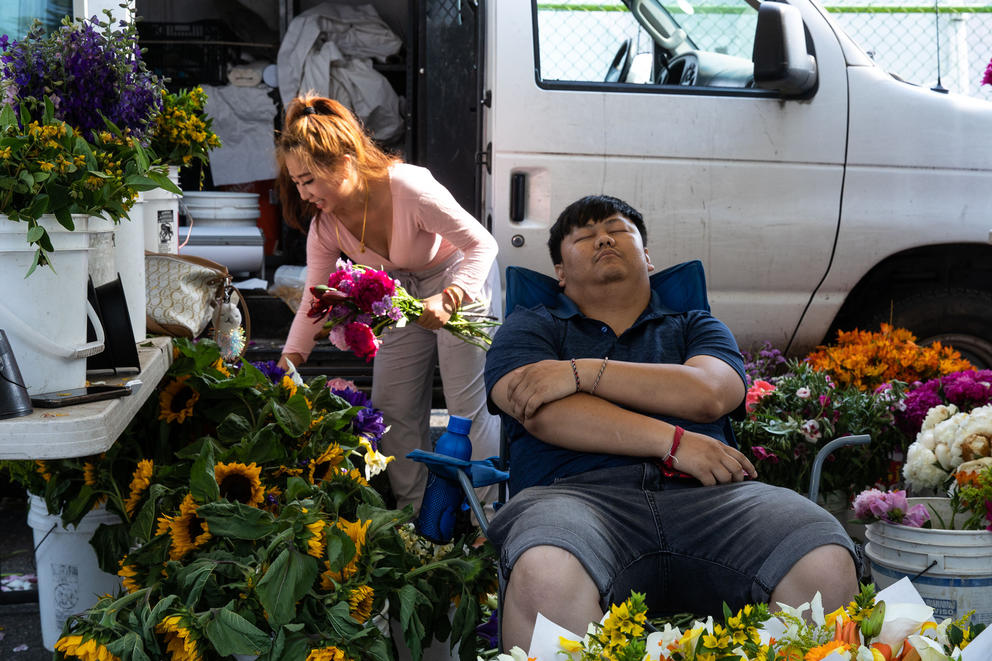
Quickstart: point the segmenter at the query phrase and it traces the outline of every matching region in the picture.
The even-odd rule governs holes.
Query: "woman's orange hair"
[[[293,99],[287,108],[283,128],[276,145],[278,172],[276,183],[282,205],[284,221],[300,230],[299,218],[313,216],[315,207],[302,201],[286,170],[285,160],[290,154],[298,159],[314,174],[329,174],[339,165],[343,156],[349,155],[361,176],[367,180],[385,177],[389,167],[401,159],[382,151],[365,132],[360,122],[346,106],[332,99],[307,94]]]

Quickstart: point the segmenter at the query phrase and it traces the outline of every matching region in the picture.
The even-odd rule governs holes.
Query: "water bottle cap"
[[[468,418],[451,415],[448,420],[447,431],[453,433],[467,435],[471,429],[472,420]]]

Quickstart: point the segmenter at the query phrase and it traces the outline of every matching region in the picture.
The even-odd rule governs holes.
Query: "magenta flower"
[[[925,506],[921,504],[918,504],[909,509],[906,513],[901,522],[904,525],[912,527],[922,527],[924,523],[930,520],[929,512]]]
[[[991,59],[984,73],[981,83],[983,85],[992,85],[992,61]]]
[[[356,281],[352,293],[354,301],[359,309],[370,313],[374,311],[374,304],[382,301],[382,299],[395,293],[395,282],[386,272],[370,270],[362,273]]]
[[[758,461],[768,461],[774,464],[779,462],[779,457],[774,452],[769,450],[763,446],[753,446],[751,450],[753,454]]]
[[[365,358],[367,362],[371,361],[377,352],[381,341],[374,334],[369,326],[358,322],[353,322],[346,325],[344,334],[345,339],[351,350],[356,355],[361,358]]]

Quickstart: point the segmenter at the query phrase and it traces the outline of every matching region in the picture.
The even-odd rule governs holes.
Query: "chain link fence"
[[[826,7],[835,23],[882,68],[908,82],[927,87],[940,85],[952,92],[992,100],[992,86],[981,86],[981,80],[992,56],[992,5],[976,0],[937,0],[930,4],[890,0],[830,0]],[[625,39],[632,39],[633,53],[650,53],[651,39],[619,0],[596,3],[568,0],[557,2],[538,2],[539,55],[542,77],[547,80],[603,81],[607,67]],[[664,3],[666,9],[689,35],[697,48],[750,59],[756,14],[743,0],[671,0]]]

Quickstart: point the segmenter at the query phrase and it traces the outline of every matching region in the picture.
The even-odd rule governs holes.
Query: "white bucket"
[[[69,616],[83,611],[95,604],[101,594],[115,594],[121,587],[121,578],[99,570],[96,553],[88,542],[99,525],[120,523],[120,518],[101,507],[88,513],[76,527],[64,528],[59,516],[49,514],[43,498],[31,494],[28,524],[33,530],[38,586],[38,594],[43,646],[52,651],[62,631],[64,623]]]
[[[12,222],[4,216],[0,216],[0,282],[3,286],[3,294],[0,298],[0,325],[6,332],[29,394],[34,395],[47,392],[84,387],[86,378],[86,357],[103,351],[103,330],[94,310],[88,303],[86,290],[89,241],[88,220],[87,216],[74,216],[75,231],[67,231],[50,215],[39,220],[49,233],[55,250],[51,257],[56,272],[48,267],[38,267],[31,276],[24,278],[34,258],[34,249],[26,241],[27,222]],[[95,326],[98,340],[86,343],[87,316]]]
[[[144,202],[142,213],[144,228],[144,245],[146,251],[171,254],[178,254],[178,216],[180,196],[160,188],[150,190],[139,193],[139,201]],[[169,166],[168,179],[178,186],[179,178],[179,168],[175,166]]]
[[[89,228],[91,230],[88,273],[97,287],[112,281],[120,274],[135,342],[144,340],[146,334],[145,247],[143,207],[145,203],[139,199],[129,212],[129,218],[117,223],[106,219],[93,217],[89,218]]]
[[[258,193],[252,193],[212,191],[208,192],[184,192],[182,203],[188,215],[192,217],[192,226],[223,225],[243,225],[255,226],[260,215]]]
[[[867,543],[865,552],[871,562],[871,573],[877,588],[884,588],[904,577],[909,577],[925,602],[935,609],[934,617],[939,621],[944,618],[959,618],[969,611],[974,610],[973,621],[992,624],[992,532],[917,528],[884,522],[869,524],[866,529]],[[950,510],[947,498],[909,498],[909,505],[924,504],[940,514],[944,521],[950,522]]]

